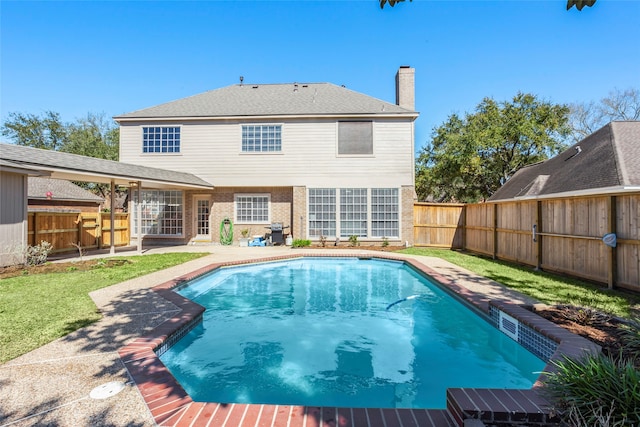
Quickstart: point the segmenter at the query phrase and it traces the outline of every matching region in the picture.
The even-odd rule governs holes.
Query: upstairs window
[[[180,153],[180,127],[143,127],[143,153]]]
[[[281,152],[281,125],[242,125],[242,152]]]
[[[338,155],[373,155],[373,133],[371,121],[342,121],[338,123]]]

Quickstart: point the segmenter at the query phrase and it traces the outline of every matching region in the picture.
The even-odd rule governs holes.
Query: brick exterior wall
[[[212,242],[220,242],[220,225],[226,216],[233,222],[234,236],[234,242],[237,242],[241,236],[241,229],[250,229],[249,236],[260,235],[264,235],[270,231],[267,228],[271,223],[257,224],[250,224],[236,223],[234,216],[234,203],[236,194],[270,194],[271,200],[271,222],[281,222],[285,227],[290,226],[283,231],[285,235],[290,232],[292,223],[292,212],[293,196],[291,187],[256,187],[252,188],[246,187],[238,188],[229,187],[225,188],[216,188],[212,195],[212,199],[213,203],[210,216],[211,220],[211,230]],[[192,214],[190,218],[194,218]]]
[[[271,223],[257,224],[250,224],[236,223],[234,214],[235,194],[270,194],[271,200],[271,222],[280,222],[285,226],[284,235],[293,234],[294,239],[307,239],[307,188],[303,186],[294,187],[217,187],[213,192],[189,191],[184,191],[184,218],[183,222],[184,238],[160,237],[145,237],[144,244],[185,244],[193,241],[196,236],[194,213],[196,197],[209,197],[211,202],[210,213],[210,227],[211,237],[210,242],[220,243],[220,225],[225,218],[229,218],[233,223],[233,244],[237,245],[240,238],[242,229],[250,229],[249,236],[259,235],[263,236],[269,232],[267,228]],[[389,240],[390,244],[396,246],[406,244],[413,245],[413,206],[415,199],[415,191],[413,185],[400,188],[401,230],[400,240]],[[365,239],[367,243],[376,244],[381,243],[382,239]],[[349,241],[343,238],[340,245],[348,245]]]
[[[414,242],[414,220],[413,216],[414,210],[414,203],[417,199],[414,186],[403,186],[400,191],[401,217],[401,244],[404,244],[408,242],[409,246],[413,246]]]

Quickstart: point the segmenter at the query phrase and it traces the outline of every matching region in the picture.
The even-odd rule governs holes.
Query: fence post
[[[32,246],[35,246],[39,244],[38,238],[39,224],[39,216],[38,212],[34,212],[33,221],[33,242]]]
[[[536,257],[536,271],[540,270],[543,262],[543,247],[542,242],[543,236],[539,233],[543,233],[542,220],[542,203],[539,199],[536,203],[536,215],[535,219],[536,229],[536,239],[535,243]]]
[[[613,289],[616,283],[617,269],[617,249],[614,247],[608,247],[608,288]],[[608,198],[608,233],[616,234],[617,230],[617,200],[615,195],[613,195]]]
[[[95,232],[97,249],[99,250],[102,249],[103,245],[102,232],[103,232],[102,227],[102,223],[103,219],[102,217],[103,213],[99,211],[97,215],[96,229]]]
[[[498,235],[497,231],[498,227],[498,204],[494,202],[493,209],[493,260],[497,259],[498,243]]]
[[[83,244],[82,240],[84,224],[84,218],[81,212],[78,214],[77,231],[77,235],[74,243],[72,244],[78,244],[81,248]]]
[[[461,222],[462,227],[461,246],[463,251],[466,250],[466,212],[467,204],[464,204],[461,208]]]

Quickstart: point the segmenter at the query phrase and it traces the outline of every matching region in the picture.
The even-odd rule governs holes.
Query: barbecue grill
[[[283,228],[283,224],[279,222],[274,222],[276,223],[271,223],[269,227],[265,227],[271,230],[271,243],[274,244],[282,244],[284,243],[283,232],[284,229],[290,227],[288,226],[284,226]]]

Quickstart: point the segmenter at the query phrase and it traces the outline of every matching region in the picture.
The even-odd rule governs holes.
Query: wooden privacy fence
[[[28,245],[36,245],[43,241],[47,241],[53,245],[53,252],[60,252],[78,250],[76,245],[80,245],[82,249],[100,249],[111,245],[111,213],[98,213],[92,212],[88,213],[58,212],[28,212]],[[125,246],[129,244],[129,226],[128,213],[114,213],[114,246]]]
[[[462,205],[415,203],[414,208],[414,245],[419,246],[434,246],[458,248],[547,270],[566,274],[640,292],[640,192],[615,195],[602,195],[553,199],[496,202]],[[615,248],[606,245],[602,239],[607,233],[616,233],[617,243]]]

